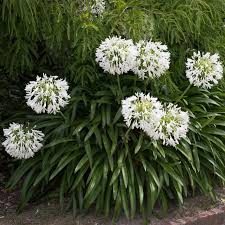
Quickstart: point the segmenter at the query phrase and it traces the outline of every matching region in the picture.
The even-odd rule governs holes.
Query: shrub
[[[106,11],[100,16],[92,15],[91,6],[80,1],[25,1],[3,0],[1,6],[1,24],[4,34],[1,38],[1,65],[9,74],[13,75],[45,72],[66,77],[70,85],[70,104],[61,112],[55,115],[38,115],[28,110],[15,116],[12,121],[29,122],[46,135],[44,146],[33,158],[21,162],[9,181],[10,189],[22,181],[21,196],[21,209],[30,199],[37,199],[51,192],[56,192],[63,207],[65,197],[69,197],[70,205],[75,211],[89,208],[94,205],[97,211],[108,215],[112,206],[116,217],[123,209],[127,217],[132,217],[139,211],[145,215],[154,209],[157,201],[165,212],[170,198],[174,199],[179,203],[183,203],[183,198],[198,190],[215,198],[213,187],[217,184],[223,184],[225,177],[224,110],[224,81],[210,90],[191,86],[185,76],[185,61],[196,51],[219,53],[223,61],[225,54],[225,31],[222,17],[225,7],[223,0],[165,0],[125,1],[121,0],[109,1],[106,5]],[[137,42],[142,39],[157,41],[167,44],[171,55],[171,65],[169,70],[158,79],[142,80],[129,71],[126,75],[115,76],[104,72],[95,61],[95,50],[105,38],[114,35],[120,36]],[[183,139],[174,147],[166,146],[160,141],[154,141],[139,129],[127,128],[121,114],[121,100],[140,91],[156,96],[163,103],[175,103],[190,115],[190,123],[187,138]]]

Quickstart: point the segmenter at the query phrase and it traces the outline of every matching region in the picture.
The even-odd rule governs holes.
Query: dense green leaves
[[[57,132],[58,123],[51,123],[45,128],[51,131],[46,146],[41,153],[31,160],[24,161],[13,176],[10,182],[12,188],[24,176],[22,201],[27,202],[32,195],[26,194],[28,188],[36,190],[42,186],[47,187],[59,182],[59,197],[68,194],[73,196],[73,204],[79,202],[81,208],[87,208],[96,202],[96,209],[108,215],[110,207],[115,206],[115,215],[123,208],[126,216],[134,216],[139,206],[142,213],[146,210],[150,212],[154,209],[155,201],[161,201],[164,211],[168,206],[168,198],[176,198],[178,202],[183,203],[183,198],[192,189],[200,188],[205,193],[210,192],[213,198],[212,187],[213,180],[224,181],[224,160],[225,152],[223,122],[224,113],[222,104],[223,100],[219,101],[215,95],[206,95],[200,91],[194,96],[213,100],[209,102],[200,100],[193,104],[192,99],[187,95],[183,107],[191,111],[196,116],[192,118],[192,127],[187,140],[182,140],[180,145],[175,148],[166,147],[159,143],[153,142],[144,134],[140,134],[138,130],[129,130],[122,124],[122,118],[118,117],[118,108],[110,108],[110,119],[119,118],[113,123],[105,123],[105,114],[99,114],[91,118],[89,113],[74,121],[68,122],[63,134]],[[87,97],[86,111],[91,113],[93,102],[100,113],[102,108],[107,108],[109,102],[98,101],[102,98],[100,94],[94,101],[92,96]],[[64,114],[66,116],[71,112],[69,107]],[[202,108],[206,115],[199,112],[198,107]],[[79,108],[84,104],[77,99]],[[109,91],[108,96],[114,96]],[[110,105],[115,104],[112,99]],[[74,137],[69,139],[68,134]],[[35,179],[31,178],[36,173]],[[215,107],[214,101],[218,101]]]

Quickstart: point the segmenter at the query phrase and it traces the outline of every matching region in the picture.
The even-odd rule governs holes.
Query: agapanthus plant
[[[5,147],[5,151],[10,155],[15,158],[22,159],[27,159],[33,157],[35,153],[41,149],[44,136],[44,135],[41,131],[33,129],[28,126],[26,126],[22,124],[15,123],[11,123],[8,129],[3,130],[6,140],[1,144]]]
[[[189,114],[186,112],[182,111],[180,107],[171,103],[169,103],[161,112],[161,116],[160,120],[157,121],[149,120],[149,126],[146,126],[145,132],[152,138],[155,140],[162,140],[164,145],[176,146],[179,143],[180,139],[185,138],[187,134],[189,125]]]
[[[49,77],[45,74],[43,74],[43,77],[39,77],[38,75],[36,81],[32,81],[28,84],[27,84],[25,88],[26,94],[25,98],[27,99],[27,105],[31,107],[36,113],[42,113],[55,114],[60,111],[61,107],[65,107],[68,103],[68,101],[70,97],[68,93],[67,92],[69,88],[68,84],[66,80],[60,79],[59,80],[57,76],[49,76]]]
[[[129,71],[133,68],[135,60],[137,53],[135,45],[134,45],[132,40],[126,40],[119,37],[113,36],[115,37],[110,37],[105,39],[96,50],[96,60],[103,69],[104,71],[114,75],[119,74],[127,73]]]
[[[141,92],[140,93],[136,93],[135,95],[129,97],[124,100],[122,100],[122,114],[124,118],[124,120],[127,126],[133,128],[131,129],[137,128],[141,128],[143,129],[145,125],[145,121],[150,120],[155,120],[159,117],[162,106],[160,102],[155,97],[151,97],[150,94],[145,94]]]
[[[137,43],[137,48],[138,54],[135,61],[135,65],[133,69],[133,72],[138,75],[138,77],[142,79],[149,78],[157,78],[164,74],[169,68],[170,64],[170,53],[166,45],[164,45],[160,42],[144,41],[142,40]]]
[[[214,85],[218,84],[218,81],[222,78],[223,74],[223,67],[221,61],[220,63],[220,58],[218,54],[213,54],[213,55],[208,52],[204,54],[198,51],[198,53],[194,53],[192,57],[187,59],[186,68],[186,75],[190,82],[192,84],[195,86],[204,88],[209,89],[213,87]]]
[[[102,213],[116,220],[121,213],[132,219],[137,214],[142,214],[146,223],[150,214],[160,211],[165,214],[170,202],[181,205],[185,197],[201,192],[214,198],[216,197],[213,188],[225,182],[225,130],[224,121],[225,109],[224,105],[225,99],[222,87],[225,83],[221,81],[221,86],[210,92],[197,87],[189,89],[185,86],[189,79],[183,79],[185,59],[185,55],[189,50],[197,46],[204,50],[219,51],[223,60],[225,55],[224,30],[221,26],[225,5],[225,0],[183,1],[179,0],[167,1],[105,0],[107,8],[103,18],[95,13],[100,13],[99,8],[94,12],[92,5],[98,0],[44,1],[9,1],[4,1],[1,18],[1,26],[4,30],[4,38],[0,38],[1,72],[7,78],[8,74],[23,77],[28,73],[40,70],[65,71],[72,81],[70,89],[74,96],[63,115],[56,116],[48,115],[30,115],[30,111],[17,114],[12,119],[16,121],[29,119],[31,123],[43,128],[45,135],[45,148],[33,158],[19,162],[14,167],[13,175],[8,184],[9,189],[22,187],[19,210],[40,197],[53,194],[58,197],[62,208],[68,206],[74,213],[96,208],[97,213]],[[41,112],[47,112],[50,102],[41,100],[47,90],[35,86],[35,95],[31,97],[30,104]],[[157,97],[167,102],[177,102],[182,108],[172,105],[164,105],[151,96]],[[151,37],[156,37],[164,42],[158,46],[154,41],[148,42]],[[1,128],[7,126],[8,117],[13,111],[4,115],[6,122],[1,121]],[[130,40],[126,41],[113,35],[135,40],[136,45]],[[169,72],[165,71],[169,68],[169,50],[171,54],[171,67]],[[129,97],[122,102],[122,117],[120,109],[123,96]],[[96,69],[95,54],[100,67]],[[134,95],[137,89],[145,93]],[[96,52],[100,40],[103,42]],[[191,120],[188,131],[189,113]],[[136,61],[136,73],[133,73]],[[152,31],[152,20],[155,28]],[[128,72],[125,76],[118,75]],[[5,91],[0,95],[5,97]],[[114,74],[118,78],[116,83]],[[148,90],[151,94],[147,98]],[[32,87],[30,93],[34,92]],[[164,44],[168,44],[169,49]]]

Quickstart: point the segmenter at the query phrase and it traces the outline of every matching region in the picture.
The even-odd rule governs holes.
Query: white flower
[[[209,52],[205,54],[198,51],[198,53],[194,53],[192,57],[187,59],[186,68],[186,75],[192,85],[193,84],[194,86],[211,89],[215,84],[218,84],[218,80],[222,79],[223,73],[223,67],[221,61],[220,63],[220,58],[218,54],[213,54],[212,56]]]
[[[49,114],[55,114],[60,111],[60,107],[63,107],[68,104],[68,101],[70,97],[67,92],[69,88],[68,84],[67,84],[66,80],[58,79],[58,77],[56,76],[51,76],[49,77],[45,74],[43,74],[43,77],[39,77],[38,75],[36,81],[32,81],[28,84],[27,84],[25,88],[26,94],[25,98],[27,99],[27,105],[31,107],[36,113],[43,113],[47,112]]]
[[[133,128],[131,129],[138,128],[145,129],[146,123],[146,121],[155,120],[159,117],[162,106],[160,102],[155,98],[150,96],[150,94],[145,95],[144,93],[136,93],[136,94],[123,100],[122,101],[122,114],[124,118],[125,122],[127,126]]]
[[[143,79],[148,78],[158,78],[168,70],[170,65],[170,53],[166,45],[162,45],[160,42],[144,41],[142,40],[137,43],[137,48],[138,54],[136,58],[135,65],[133,69],[133,72],[139,76],[139,78]]]
[[[105,10],[105,1],[103,0],[95,0],[94,3],[91,8],[91,11],[93,14],[98,16],[103,14]]]
[[[176,146],[181,138],[185,138],[188,131],[189,121],[189,115],[188,113],[181,110],[177,105],[173,105],[171,102],[162,112],[161,110],[161,116],[160,120],[155,121],[149,120],[149,126],[146,126],[145,132],[152,138],[155,140],[157,140],[161,139],[165,145]]]
[[[137,54],[136,48],[132,40],[126,40],[119,37],[113,36],[115,37],[110,37],[105,39],[96,50],[96,60],[103,69],[104,71],[114,75],[117,74],[121,74],[126,73],[133,68],[135,59]]]
[[[2,143],[5,148],[6,152],[10,155],[15,158],[22,159],[26,159],[34,156],[34,153],[38,151],[43,146],[41,142],[43,141],[44,135],[42,132],[34,129],[31,129],[21,124],[15,123],[10,124],[10,125],[8,129],[3,129],[4,135],[7,139]]]

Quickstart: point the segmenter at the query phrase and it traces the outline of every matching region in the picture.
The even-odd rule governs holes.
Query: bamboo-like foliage
[[[64,75],[70,81],[72,101],[64,112],[54,116],[34,115],[30,111],[16,115],[12,120],[29,121],[46,133],[45,148],[32,159],[22,161],[9,181],[9,187],[13,187],[22,180],[21,199],[21,209],[30,200],[54,191],[58,196],[63,207],[65,197],[69,197],[69,204],[75,212],[95,206],[97,211],[109,215],[112,206],[116,217],[123,210],[127,217],[133,217],[137,211],[146,215],[153,210],[157,201],[165,213],[170,199],[174,199],[179,203],[183,203],[183,198],[199,190],[215,198],[213,188],[215,184],[223,184],[225,179],[225,123],[224,119],[225,107],[224,81],[210,92],[192,86],[180,100],[179,96],[189,84],[184,73],[186,58],[191,55],[193,50],[219,52],[223,61],[225,57],[225,31],[223,19],[225,8],[224,0],[115,0],[107,2],[107,10],[102,18],[91,15],[90,10],[82,11],[82,7],[89,9],[89,1],[59,0],[1,0],[1,10],[0,65],[6,72],[6,76],[17,76],[45,72]],[[168,73],[156,81],[143,82],[130,73],[120,77],[120,90],[115,77],[104,73],[95,62],[95,50],[103,39],[111,35],[116,35],[131,38],[135,41],[142,39],[160,40],[168,45],[172,55],[172,66]],[[151,141],[145,134],[137,130],[128,130],[123,121],[120,110],[121,98],[131,95],[138,90],[150,92],[164,102],[176,102],[193,116],[188,136],[189,140],[183,140],[176,148],[166,147],[160,143]]]

